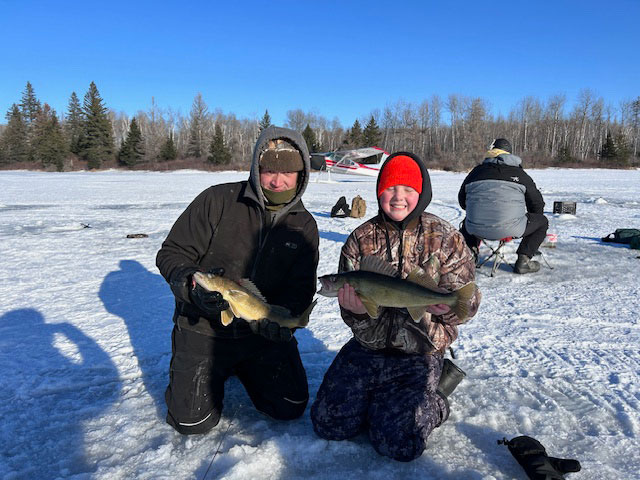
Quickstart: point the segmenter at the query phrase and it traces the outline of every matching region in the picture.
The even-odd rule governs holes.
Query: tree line
[[[287,111],[284,125],[302,133],[311,153],[376,145],[388,151],[411,151],[423,157],[431,167],[457,171],[465,170],[477,164],[490,141],[497,136],[507,138],[528,166],[630,167],[640,165],[640,98],[624,101],[615,109],[590,90],[581,90],[573,107],[568,110],[566,95],[554,95],[544,101],[526,96],[514,106],[507,116],[491,114],[489,102],[481,98],[453,94],[444,99],[436,95],[417,104],[400,101],[381,110],[375,109],[345,129],[336,117],[330,121],[321,115],[296,109]],[[195,96],[189,114],[185,116],[170,109],[160,109],[153,98],[149,110],[139,112],[131,118],[106,107],[95,83],[91,83],[81,102],[75,92],[71,93],[66,111],[60,114],[38,99],[32,84],[28,81],[19,101],[13,104],[6,114],[7,124],[0,126],[0,167],[40,168],[62,170],[81,168],[96,169],[106,167],[161,169],[192,167],[214,168],[218,166],[245,168],[249,166],[254,143],[261,130],[272,124],[268,109],[260,119],[239,119],[233,114],[225,114],[218,109],[211,111],[200,93]]]

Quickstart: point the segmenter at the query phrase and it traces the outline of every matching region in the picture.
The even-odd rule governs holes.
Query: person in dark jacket
[[[515,265],[515,272],[522,274],[539,271],[540,263],[531,259],[545,239],[548,226],[548,221],[543,212],[545,203],[541,194],[531,177],[523,170],[521,158],[513,154],[510,142],[503,138],[497,138],[491,144],[483,162],[472,170],[465,179],[460,189],[458,197],[460,206],[467,211],[460,230],[467,244],[477,256],[480,239],[497,240],[508,237],[522,238],[517,250],[518,258]]]
[[[326,373],[311,409],[311,418],[314,430],[320,437],[330,440],[346,440],[366,431],[377,453],[399,461],[410,461],[420,456],[432,431],[446,420],[449,414],[448,397],[456,386],[450,377],[443,374],[444,353],[458,336],[458,326],[469,320],[459,318],[447,305],[431,305],[419,320],[413,320],[406,308],[380,308],[377,318],[371,318],[353,286],[346,284],[337,292],[342,318],[353,332],[353,338],[343,346]],[[425,210],[432,198],[430,178],[422,160],[412,153],[398,152],[389,156],[379,174],[376,191],[380,213],[352,231],[342,248],[338,269],[342,272],[352,269],[359,270],[364,257],[377,257],[391,266],[401,279],[419,271],[430,278],[445,292],[455,291],[474,281],[475,269],[472,256],[461,234],[452,225]],[[469,302],[469,316],[476,314],[481,298],[480,292],[476,288]]]
[[[167,422],[182,434],[203,434],[218,424],[222,411],[225,380],[234,374],[239,378],[257,409],[275,419],[293,419],[302,415],[308,401],[308,384],[295,339],[290,330],[266,319],[250,322],[236,318],[227,326],[222,325],[219,313],[230,306],[218,292],[209,292],[193,282],[192,275],[198,271],[215,273],[235,281],[251,279],[268,303],[286,308],[294,315],[299,315],[309,306],[315,293],[319,237],[316,223],[301,201],[310,176],[310,161],[306,143],[302,136],[292,130],[271,126],[263,131],[256,143],[248,181],[215,185],[199,194],[176,221],[157,255],[157,267],[169,284],[176,299],[169,384],[165,395],[168,408]]]

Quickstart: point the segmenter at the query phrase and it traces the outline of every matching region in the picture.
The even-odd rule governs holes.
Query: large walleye
[[[194,281],[208,291],[218,291],[229,304],[230,308],[221,312],[221,323],[225,326],[229,325],[235,317],[242,318],[248,321],[257,321],[265,318],[287,328],[298,328],[307,326],[310,314],[316,303],[315,299],[300,316],[292,316],[290,311],[283,307],[275,305],[269,305],[257,288],[250,280],[244,279],[237,283],[229,279],[209,273],[196,272],[193,276]]]
[[[419,268],[412,271],[406,279],[397,278],[395,270],[391,265],[376,257],[366,256],[361,259],[360,270],[353,270],[342,273],[325,275],[319,278],[322,286],[318,294],[329,297],[336,297],[339,289],[346,283],[352,286],[365,307],[372,318],[378,318],[378,307],[407,308],[412,319],[417,323],[422,318],[428,306],[438,304],[447,304],[460,320],[468,318],[470,301],[476,289],[475,283],[471,282],[455,292],[441,293],[434,281]]]

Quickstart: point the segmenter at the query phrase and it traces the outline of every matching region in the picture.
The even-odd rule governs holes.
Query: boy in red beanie
[[[355,335],[339,352],[326,374],[311,409],[311,417],[314,429],[319,436],[332,440],[345,440],[367,431],[372,444],[378,453],[400,461],[409,461],[421,456],[431,431],[443,423],[449,415],[449,403],[447,399],[457,384],[450,375],[443,373],[444,353],[457,337],[457,326],[463,322],[445,305],[432,305],[419,321],[413,321],[406,308],[380,307],[377,318],[370,317],[355,289],[347,284],[337,292],[342,318]],[[473,257],[462,236],[452,225],[425,210],[432,198],[430,177],[420,158],[408,152],[393,153],[381,168],[376,189],[379,206],[379,214],[358,227],[348,238],[341,252],[339,271],[358,270],[363,256],[379,257],[394,267],[399,277],[404,278],[416,271],[430,276],[443,291],[455,291],[474,280],[475,272]],[[469,316],[476,314],[480,299],[477,289],[470,301]]]

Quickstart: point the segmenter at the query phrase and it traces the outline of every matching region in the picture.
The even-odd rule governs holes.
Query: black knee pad
[[[179,433],[185,435],[203,434],[208,432],[218,424],[220,419],[220,412],[213,410],[210,414],[203,419],[198,421],[182,422],[177,421],[170,412],[167,413],[166,422],[170,425]]]

